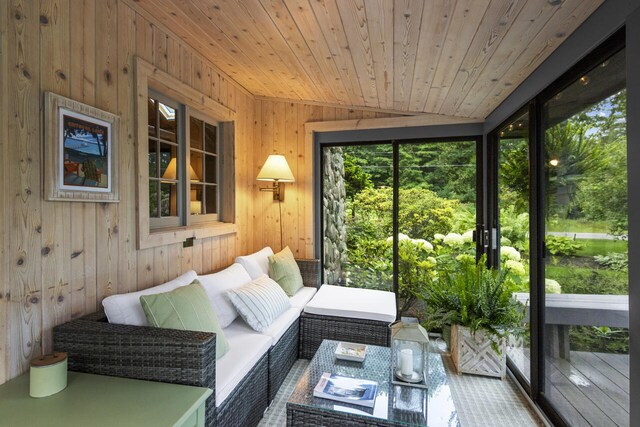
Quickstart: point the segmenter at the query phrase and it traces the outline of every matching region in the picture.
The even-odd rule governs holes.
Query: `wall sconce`
[[[260,188],[260,191],[269,191],[273,192],[273,200],[282,201],[284,200],[284,188],[279,184],[286,182],[295,182],[295,179],[284,156],[283,155],[271,154],[267,159],[260,171],[257,177],[258,181],[273,181],[273,187],[269,188]]]

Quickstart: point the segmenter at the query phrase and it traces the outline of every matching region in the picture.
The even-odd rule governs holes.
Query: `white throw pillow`
[[[237,288],[251,282],[251,278],[245,269],[239,263],[234,263],[229,267],[219,272],[200,276],[198,278],[208,296],[221,327],[225,328],[233,322],[238,317],[238,313],[226,293],[227,290]]]
[[[266,247],[261,250],[252,254],[244,256],[240,256],[235,259],[235,262],[241,264],[245,268],[252,280],[259,278],[263,274],[268,276],[269,272],[269,266],[268,257],[274,254],[273,250],[269,247]]]
[[[231,289],[227,291],[228,296],[240,315],[251,328],[259,332],[264,332],[271,324],[277,318],[291,307],[289,299],[286,294],[278,284],[267,276],[262,274],[262,276],[239,288]]]
[[[105,298],[102,302],[103,307],[109,323],[142,326],[149,326],[145,314],[140,301],[140,296],[169,292],[181,286],[189,285],[193,280],[197,279],[197,275],[195,271],[191,270],[164,284],[143,290],[124,294],[113,295]]]

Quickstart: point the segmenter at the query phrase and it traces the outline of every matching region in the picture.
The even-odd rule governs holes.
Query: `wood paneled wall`
[[[303,258],[312,258],[314,254],[313,229],[313,206],[307,202],[309,198],[305,192],[310,190],[313,177],[311,148],[305,140],[304,123],[311,122],[389,117],[389,114],[345,108],[326,107],[288,102],[284,101],[256,100],[254,104],[255,108],[254,147],[255,176],[270,153],[284,154],[297,182],[283,184],[285,188],[285,200],[280,204],[272,199],[271,193],[254,192],[253,215],[257,227],[254,231],[253,239],[254,248],[260,248],[269,245],[276,251],[283,246],[289,246],[296,257]],[[280,230],[280,215],[282,219],[282,246]],[[267,182],[260,185],[267,186]]]
[[[252,249],[248,237],[252,234],[251,208],[253,159],[242,154],[250,151],[253,135],[253,98],[187,45],[117,0],[14,0],[2,3],[0,18],[0,55],[2,59],[0,140],[2,180],[2,283],[0,289],[0,383],[24,371],[32,357],[51,350],[51,329],[54,325],[96,310],[104,296],[145,288],[168,280],[191,268],[201,272],[208,272],[230,263],[237,254]],[[133,60],[136,54],[231,109],[237,112],[236,134],[238,155],[237,196],[239,207],[236,222],[241,225],[237,235],[197,240],[190,249],[178,244],[140,251],[136,251],[136,219]],[[80,203],[44,201],[42,195],[42,112],[44,91],[51,91],[117,114],[122,118],[122,129],[119,136],[121,197],[120,203]]]
[[[0,384],[26,370],[30,359],[51,349],[51,327],[96,310],[105,296],[142,289],[168,280],[191,268],[205,273],[229,265],[236,256],[268,245],[280,249],[278,206],[268,193],[257,192],[256,174],[269,153],[278,152],[286,154],[297,181],[287,185],[286,199],[282,206],[285,243],[300,257],[313,257],[312,231],[308,225],[312,207],[304,204],[304,190],[311,179],[310,154],[304,144],[304,122],[383,116],[377,113],[270,101],[258,101],[158,22],[152,22],[119,0],[12,0],[0,2],[0,195],[1,211],[0,230],[2,270],[0,276]],[[190,249],[178,244],[136,251],[135,139],[133,58],[137,55],[236,112],[236,211],[237,235],[197,240]],[[120,115],[121,119],[119,175],[121,199],[120,203],[47,202],[42,196],[43,93],[48,90]]]

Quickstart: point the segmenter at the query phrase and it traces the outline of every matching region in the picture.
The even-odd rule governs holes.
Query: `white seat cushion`
[[[305,307],[304,312],[312,314],[373,320],[388,322],[393,322],[396,318],[396,308],[395,293],[369,289],[351,288],[324,284],[318,291]]]
[[[313,287],[304,287],[297,291],[295,295],[289,298],[292,307],[297,308],[300,313],[304,307],[311,299],[317,293],[317,288]]]
[[[191,270],[172,280],[164,284],[143,290],[124,294],[113,295],[105,298],[102,302],[103,307],[109,323],[139,326],[149,326],[145,314],[140,301],[140,296],[156,294],[169,292],[179,287],[187,285],[197,279],[197,275],[195,271]]]
[[[257,278],[264,274],[268,276],[269,274],[269,266],[268,257],[274,254],[273,250],[269,247],[266,247],[261,250],[252,254],[244,256],[240,256],[235,259],[235,262],[241,264],[245,268],[252,280]]]
[[[220,272],[198,276],[199,280],[206,292],[208,296],[221,327],[225,328],[231,324],[239,315],[237,311],[229,299],[226,291],[230,289],[238,288],[250,282],[251,278],[245,269],[239,263],[235,263]]]
[[[271,337],[272,339],[272,346],[276,345],[279,340],[294,322],[298,320],[300,314],[300,310],[296,308],[290,308],[283,313],[264,331],[262,333]]]
[[[233,323],[223,330],[229,344],[229,351],[221,358],[216,361],[216,406],[219,407],[234,389],[251,370],[261,357],[271,348],[272,338],[268,336],[254,331],[246,325],[242,319],[238,318]]]

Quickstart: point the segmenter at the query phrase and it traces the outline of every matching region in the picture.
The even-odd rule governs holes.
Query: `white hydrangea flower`
[[[433,265],[435,266],[437,263],[437,262],[436,258],[432,257],[428,257],[427,259],[427,263],[428,262]]]
[[[451,246],[460,246],[464,244],[463,236],[457,233],[449,233],[444,237],[443,242],[448,245]]]
[[[464,242],[467,243],[472,242],[473,240],[473,230],[469,230],[463,234],[462,237]]]
[[[409,240],[411,240],[410,237],[402,233],[399,233],[398,236],[398,241]],[[392,242],[393,240],[393,236],[389,236],[386,240],[388,242]]]
[[[421,247],[425,249],[429,252],[433,251],[434,249],[433,245],[431,243],[424,239],[412,239],[412,243],[419,247]]]
[[[501,259],[502,258],[515,261],[520,261],[521,259],[521,254],[514,248],[510,246],[501,246],[500,251],[501,255]]]
[[[505,269],[506,269],[519,276],[525,276],[526,274],[525,268],[523,264],[521,262],[509,259],[505,263]]]
[[[545,279],[545,292],[549,294],[561,294],[562,292],[561,285],[556,281],[552,279]]]
[[[433,239],[435,241],[440,241],[444,240],[445,236],[445,235],[439,233],[435,233]]]
[[[511,240],[506,237],[501,237],[500,242],[501,246],[507,246],[512,244]]]

